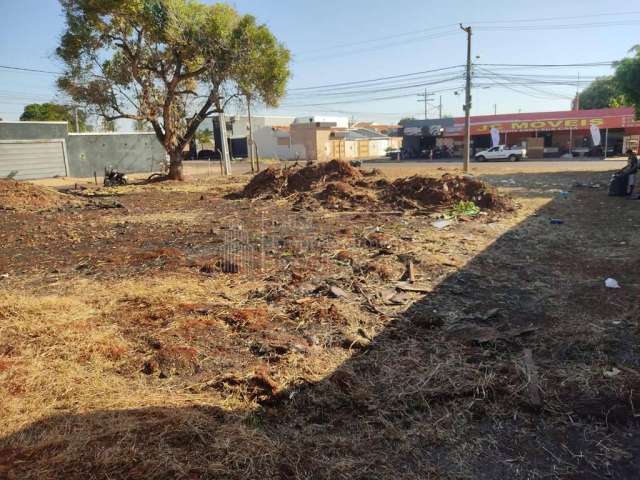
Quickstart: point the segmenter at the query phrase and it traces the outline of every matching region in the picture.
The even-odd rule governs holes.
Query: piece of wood
[[[412,260],[409,260],[408,263],[407,267],[408,275],[408,280],[411,284],[415,283],[416,278],[415,277],[415,272],[414,265]]]
[[[533,407],[539,409],[541,408],[543,404],[540,392],[538,371],[533,359],[532,349],[525,348],[523,352],[523,364],[527,382],[527,389],[529,400],[529,404]]]
[[[423,293],[430,293],[434,290],[432,286],[422,284],[405,282],[397,282],[395,285],[397,289],[405,291],[409,291]]]

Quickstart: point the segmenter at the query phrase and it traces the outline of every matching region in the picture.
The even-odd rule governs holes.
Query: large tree
[[[619,61],[616,65],[615,79],[619,89],[629,104],[634,106],[636,111],[636,117],[640,119],[640,45],[637,45],[629,51],[635,55]]]
[[[592,82],[581,92],[579,97],[581,109],[596,109],[614,107],[619,107],[625,105],[625,99],[614,77],[610,76],[598,78]],[[575,108],[575,99],[573,105]]]
[[[26,105],[20,119],[22,121],[64,121],[68,122],[70,131],[76,132],[76,115],[75,108],[70,106],[53,103],[43,103],[41,104],[32,104]],[[77,114],[78,126],[81,132],[89,129],[87,125],[87,115],[83,110],[78,109]]]
[[[284,93],[289,73],[289,51],[278,42],[266,26],[257,24],[253,16],[239,14],[227,4],[205,5],[194,0],[60,0],[66,15],[66,29],[56,52],[66,65],[66,71],[58,81],[58,86],[75,100],[92,106],[97,114],[110,121],[125,118],[149,123],[170,157],[170,179],[182,179],[182,152],[194,136],[200,123],[210,114],[224,111],[225,106],[231,99],[247,94],[269,106],[276,106]]]

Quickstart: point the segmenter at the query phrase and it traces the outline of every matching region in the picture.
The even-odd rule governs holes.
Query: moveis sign
[[[622,118],[599,118],[573,118],[550,120],[521,120],[505,121],[497,123],[477,124],[471,126],[472,134],[478,134],[489,133],[492,128],[497,128],[500,132],[519,131],[527,131],[542,130],[546,131],[553,130],[589,130],[592,125],[599,127],[619,128],[622,127]]]

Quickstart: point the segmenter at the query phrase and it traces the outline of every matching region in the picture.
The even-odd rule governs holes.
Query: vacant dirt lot
[[[519,204],[516,210],[452,216],[452,207],[352,209],[343,203],[303,203],[287,195],[230,199],[227,194],[240,192],[250,177],[202,178],[187,182],[76,191],[71,202],[42,203],[0,211],[0,478],[133,479],[357,479],[636,478],[640,467],[640,351],[640,202],[606,197],[607,172],[569,171],[569,167],[521,172],[497,167],[482,174]],[[411,171],[382,167],[392,179]],[[621,289],[604,288],[608,276],[619,281]],[[442,217],[452,222],[440,230],[431,224]]]

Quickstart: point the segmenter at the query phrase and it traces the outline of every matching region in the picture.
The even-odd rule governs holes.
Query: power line
[[[396,79],[401,78],[445,71],[462,67],[464,65],[456,65],[428,70],[417,72],[375,78],[371,79],[356,81],[345,82],[328,84],[305,87],[292,88],[288,91],[305,91],[315,89],[320,89],[329,87],[333,87],[377,82],[383,80]]]
[[[569,16],[538,18],[519,19],[489,20],[472,22],[468,22],[475,25],[485,23],[493,24],[502,23],[511,23],[534,22],[538,22],[562,20],[567,20],[589,18],[599,18],[607,16],[617,16],[640,15],[640,11],[628,11],[626,12],[609,12],[594,14],[590,14]]]
[[[362,95],[380,93],[392,91],[402,90],[439,84],[454,80],[461,78],[461,74],[458,75],[428,79],[415,83],[404,83],[382,88],[373,88],[362,90],[339,91],[316,93],[309,93],[303,94],[299,93],[292,95],[287,95],[287,98],[305,98],[314,97],[318,98],[329,97],[347,97],[355,95]]]
[[[283,107],[309,107],[322,106],[329,105],[327,106],[342,104],[358,103],[378,101],[411,97],[415,97],[415,93],[414,93],[400,95],[381,97],[367,98],[357,99],[345,101],[340,101],[324,103],[299,104],[291,105],[283,105]],[[432,90],[432,93],[437,93],[449,91],[456,91],[461,89],[463,87],[456,87],[452,88],[436,90]]]
[[[366,53],[372,51],[377,51],[411,43],[428,40],[433,40],[450,36],[459,35],[455,30],[450,32],[442,32],[442,33],[425,36],[413,39],[408,39],[387,44],[378,45],[374,45],[370,47],[334,53],[325,54],[320,56],[313,56],[309,58],[303,58],[299,60],[294,57],[294,63],[303,63],[336,58],[357,54]]]
[[[617,16],[621,16],[640,15],[640,11],[627,11],[625,12],[607,12],[595,14],[590,14],[567,16],[537,18],[519,19],[485,20],[463,22],[470,24],[478,29],[490,29],[492,24],[499,28],[500,24],[505,24],[533,22],[542,22],[562,20],[574,20],[590,18],[597,18]],[[362,45],[384,41],[413,35],[417,35],[458,26],[458,23],[436,26],[425,29],[414,30],[386,36],[372,38],[355,42],[336,44],[318,49],[309,50],[293,53],[303,55]],[[425,37],[412,39],[412,41],[424,40]],[[611,24],[613,22],[603,22]],[[487,27],[482,25],[487,23]],[[592,24],[582,24],[586,26]]]
[[[506,25],[502,26],[498,25],[494,26],[481,26],[475,28],[479,31],[508,31],[512,30],[525,31],[554,30],[564,30],[590,28],[602,28],[614,26],[630,26],[640,24],[640,20],[631,20],[627,21],[607,22],[596,22],[580,24],[567,24],[545,25]]]
[[[587,67],[610,66],[614,65],[617,62],[613,61],[603,61],[601,62],[578,63],[566,64],[526,64],[504,63],[474,63],[474,66],[504,67],[521,67],[544,68],[560,68],[564,67],[568,68],[579,67]]]
[[[18,67],[12,66],[0,65],[0,69],[3,69],[15,71],[19,71],[33,73],[39,73],[59,75],[63,75],[63,73],[61,72],[57,72],[37,69],[31,68]]]
[[[553,92],[546,91],[532,86],[525,82],[519,82],[521,81],[514,82],[511,77],[503,75],[497,73],[487,69],[479,68],[480,71],[485,72],[489,74],[489,78],[497,78],[505,80],[511,83],[512,86],[522,86],[526,88],[539,94],[547,95],[550,97],[556,97],[564,99],[570,99],[571,97],[560,95]],[[499,84],[506,87],[508,85],[505,83],[501,83]],[[545,82],[540,82],[540,84],[548,84]],[[568,86],[572,84],[567,83]]]
[[[432,31],[447,28],[451,28],[458,25],[454,23],[429,28],[405,32],[397,34],[374,38],[355,42],[336,44],[318,49],[296,52],[293,54],[303,54],[321,52],[341,48],[366,44],[406,36],[422,34]]]

